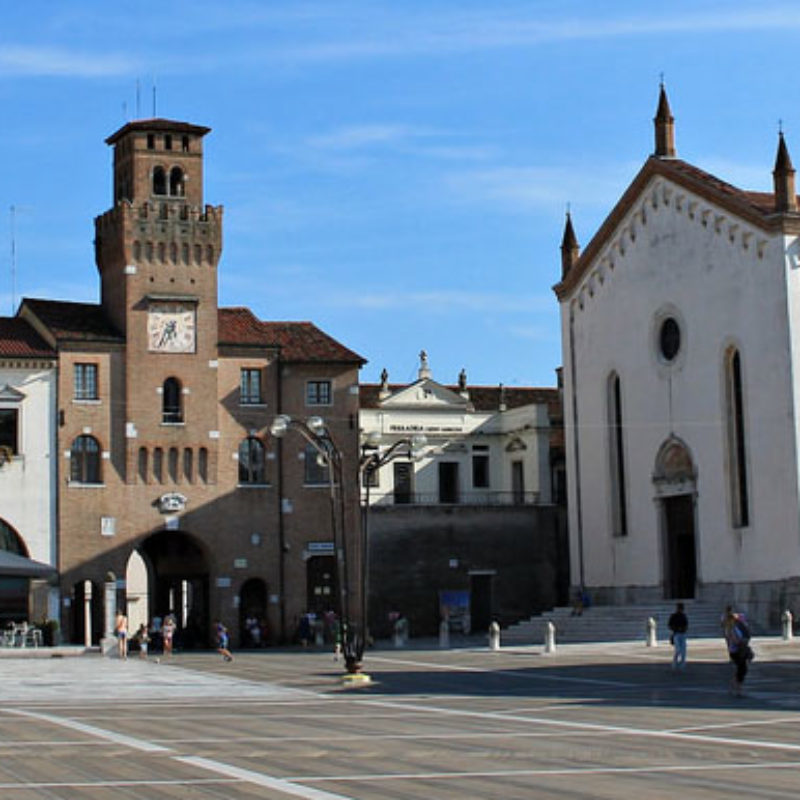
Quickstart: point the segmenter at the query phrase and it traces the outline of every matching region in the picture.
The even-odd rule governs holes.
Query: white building
[[[469,386],[463,370],[456,385],[444,385],[434,380],[424,352],[416,381],[406,385],[389,384],[385,370],[380,384],[361,384],[359,422],[364,458],[381,458],[384,466],[363,476],[362,499],[365,505],[364,531],[368,532],[370,629],[378,635],[387,634],[386,620],[399,611],[409,620],[413,634],[430,635],[438,632],[441,619],[447,616],[454,630],[486,631],[492,619],[505,626],[566,600],[568,592],[568,557],[563,503],[564,467],[560,390],[556,388],[517,388]],[[426,444],[410,455],[409,441],[422,435]]]
[[[781,133],[774,171],[774,194],[743,191],[675,157],[674,121],[662,86],[655,124],[655,150],[581,254],[568,217],[562,248],[562,279],[555,289],[561,308],[564,375],[564,396],[572,586],[585,586],[597,601],[619,602],[681,597],[740,604],[766,624],[775,624],[782,609],[800,600],[800,368],[800,225],[792,164]]]
[[[363,441],[375,441],[382,453],[399,441],[422,435],[427,443],[414,458],[400,458],[375,473],[369,491],[370,504],[552,504],[563,476],[560,395],[556,388],[468,387],[463,370],[457,385],[447,386],[433,380],[427,357],[423,351],[417,380],[409,385],[390,385],[385,370],[382,384],[361,384],[359,423]]]
[[[56,527],[55,440],[56,418],[56,379],[55,352],[21,319],[0,318],[0,552],[0,623],[40,618],[45,613],[52,618],[58,617],[57,592],[41,585],[33,598],[29,597],[29,578],[41,571],[35,562],[57,567]],[[15,556],[30,560],[23,564]]]

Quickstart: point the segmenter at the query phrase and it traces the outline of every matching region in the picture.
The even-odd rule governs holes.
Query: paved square
[[[800,780],[800,644],[761,639],[743,700],[727,695],[729,668],[721,641],[690,641],[687,672],[672,674],[669,646],[649,648],[640,643],[566,646],[547,656],[540,648],[372,650],[365,661],[375,683],[362,689],[342,689],[341,668],[328,653],[310,651],[242,653],[229,665],[214,654],[178,654],[169,664],[132,658],[125,662],[92,656],[51,659],[0,658],[0,796],[5,800],[112,798],[354,798],[648,798],[797,797]]]

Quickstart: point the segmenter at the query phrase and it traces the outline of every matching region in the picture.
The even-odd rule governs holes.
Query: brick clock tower
[[[222,247],[222,208],[203,205],[203,138],[210,128],[162,119],[129,122],[105,141],[114,148],[114,207],[96,219],[96,262],[101,278],[101,305],[110,322],[125,336],[127,356],[124,380],[125,414],[124,425],[126,482],[135,482],[138,469],[168,470],[168,463],[158,463],[168,452],[192,453],[196,466],[213,484],[216,464],[217,414],[217,344],[218,340],[217,267]]]

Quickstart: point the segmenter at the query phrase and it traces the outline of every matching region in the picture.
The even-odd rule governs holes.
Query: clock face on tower
[[[152,352],[183,353],[195,353],[196,310],[195,304],[176,301],[151,303],[148,309],[148,349]]]

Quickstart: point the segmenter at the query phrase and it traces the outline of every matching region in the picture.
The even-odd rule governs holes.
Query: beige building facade
[[[97,641],[108,633],[110,609],[123,607],[134,624],[172,613],[177,617],[184,646],[207,645],[213,620],[220,619],[232,630],[235,644],[246,642],[245,619],[256,618],[271,642],[289,639],[302,612],[335,608],[337,588],[328,481],[299,435],[277,441],[268,432],[275,415],[322,416],[353,472],[344,496],[349,535],[357,536],[358,371],[364,360],[309,323],[261,322],[247,307],[219,308],[217,300],[217,276],[223,244],[223,207],[203,204],[203,142],[209,128],[157,118],[129,123],[106,140],[114,152],[113,207],[96,219],[95,254],[102,292],[98,305],[26,298],[18,313],[58,355],[56,470],[61,614],[65,639]]]

